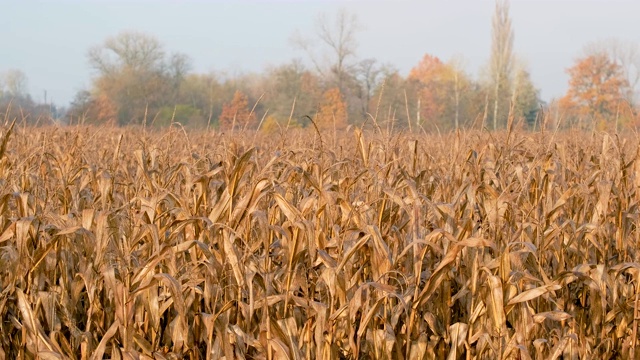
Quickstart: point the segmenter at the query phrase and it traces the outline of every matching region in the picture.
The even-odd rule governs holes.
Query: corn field
[[[277,135],[190,133],[175,127],[158,133],[135,129],[54,127],[37,129],[4,126],[0,139],[0,359],[560,359],[637,359],[640,282],[639,226],[640,149],[637,137],[598,133],[500,133],[460,132],[442,136],[412,133],[386,133],[354,129],[339,135],[300,131]]]

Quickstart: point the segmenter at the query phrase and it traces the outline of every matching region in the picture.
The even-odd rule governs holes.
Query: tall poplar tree
[[[490,63],[490,68],[494,99],[493,110],[493,129],[496,130],[503,122],[504,114],[500,114],[500,107],[504,105],[501,101],[508,97],[510,79],[512,74],[513,52],[512,53],[514,36],[509,15],[509,4],[508,0],[497,0],[492,21],[492,45]]]

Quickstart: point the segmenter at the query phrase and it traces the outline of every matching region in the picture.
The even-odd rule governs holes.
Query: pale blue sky
[[[357,15],[362,27],[357,54],[360,58],[377,58],[380,62],[394,64],[404,75],[427,53],[447,59],[454,55],[463,55],[468,73],[477,75],[489,58],[491,20],[494,4],[492,0],[354,1],[129,1],[66,1],[0,0],[0,72],[13,68],[21,69],[29,76],[29,92],[37,99],[42,100],[44,90],[48,90],[49,98],[59,105],[66,105],[78,90],[89,87],[92,74],[86,59],[87,49],[124,30],[136,30],[153,34],[164,43],[167,50],[183,52],[193,58],[194,71],[259,72],[267,66],[285,63],[294,58],[306,59],[306,54],[292,47],[290,37],[297,29],[306,34],[312,34],[317,14],[321,12],[331,14],[342,8]],[[587,43],[612,37],[640,43],[640,1],[511,0],[511,13],[515,35],[515,50],[527,63],[534,82],[541,89],[544,100],[560,95],[565,91],[568,78],[565,72]]]

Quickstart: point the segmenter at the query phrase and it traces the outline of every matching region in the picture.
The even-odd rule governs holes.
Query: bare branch
[[[355,53],[357,46],[356,34],[360,28],[357,18],[354,14],[350,14],[344,10],[340,10],[333,19],[324,14],[320,14],[316,21],[316,38],[321,45],[326,49],[323,56],[319,56],[315,51],[316,43],[308,39],[303,38],[298,32],[294,33],[291,40],[294,46],[305,51],[319,74],[324,75],[328,73],[334,73],[338,87],[342,88],[346,75],[354,65],[350,63],[351,59],[355,57]],[[324,57],[328,57],[330,60],[325,60]]]

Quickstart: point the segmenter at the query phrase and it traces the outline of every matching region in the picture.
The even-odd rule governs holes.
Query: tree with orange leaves
[[[444,63],[437,57],[427,54],[410,72],[408,80],[413,83],[417,89],[419,117],[419,125],[426,122],[440,129],[455,128],[460,127],[460,113],[470,92],[471,82],[458,65],[453,61],[449,63]]]
[[[78,92],[69,109],[66,114],[69,124],[99,124],[118,125],[118,110],[117,106],[109,97],[102,93],[93,95],[90,91],[83,90]]]
[[[417,81],[419,84],[418,94],[420,102],[420,116],[427,121],[438,121],[443,114],[445,109],[445,101],[443,101],[446,96],[443,84],[445,80],[446,65],[437,57],[426,54],[420,62],[409,72],[409,80]]]
[[[605,53],[591,55],[578,60],[575,65],[567,70],[570,77],[568,90],[565,96],[560,99],[560,107],[572,123],[578,122],[582,119],[587,119],[594,123],[607,123],[615,121],[622,109],[627,107],[624,103],[624,96],[629,85],[625,78],[621,67],[610,59]]]
[[[248,98],[245,94],[238,90],[237,89],[231,102],[224,104],[222,110],[219,120],[220,129],[222,130],[241,129],[252,128],[256,126],[257,121],[254,113],[251,113],[248,107]]]
[[[93,110],[94,118],[97,123],[101,123],[105,124],[116,125],[117,123],[117,107],[115,103],[107,95],[101,94],[94,99],[93,104]]]
[[[316,119],[316,124],[321,130],[334,129],[342,129],[346,127],[347,123],[347,106],[342,95],[339,88],[335,87],[324,92],[319,110]]]

